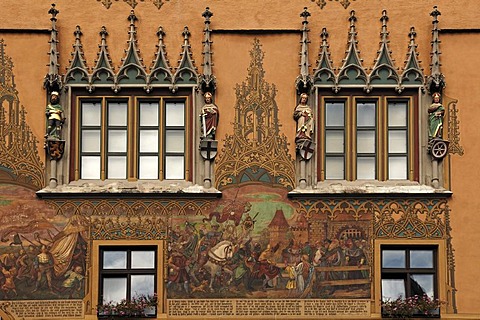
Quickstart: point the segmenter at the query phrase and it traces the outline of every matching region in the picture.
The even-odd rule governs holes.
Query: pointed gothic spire
[[[214,92],[216,88],[216,79],[212,72],[212,65],[213,67],[212,58],[212,54],[211,45],[212,43],[211,38],[210,19],[213,15],[208,6],[206,9],[202,15],[205,19],[205,23],[203,47],[203,73],[201,76],[201,86],[203,92]]]
[[[306,6],[303,11],[299,16],[303,18],[302,25],[303,25],[302,32],[301,50],[300,55],[301,56],[300,63],[300,74],[295,81],[295,85],[298,93],[309,93],[311,90],[313,82],[311,77],[309,73],[308,50],[308,45],[310,42],[308,39],[308,17],[311,15],[308,11]]]
[[[101,39],[101,43],[99,46],[100,49],[95,62],[96,64],[92,72],[88,89],[89,93],[94,90],[94,86],[98,84],[109,84],[114,85],[115,81],[115,77],[114,70],[109,54],[108,49],[106,42],[106,38],[108,34],[105,26],[102,26],[100,33]]]
[[[61,78],[59,74],[59,66],[58,59],[59,53],[57,49],[57,45],[58,41],[57,38],[58,32],[56,27],[56,23],[57,19],[56,17],[59,12],[55,7],[55,4],[54,3],[48,12],[51,16],[50,20],[52,24],[50,40],[50,46],[49,57],[48,72],[45,77],[44,82],[44,86],[47,90],[48,93],[55,91],[59,91],[62,87],[62,83]]]
[[[75,42],[73,46],[74,50],[72,53],[72,59],[70,60],[70,64],[65,75],[64,80],[65,84],[74,83],[81,83],[85,84],[88,83],[88,68],[84,56],[83,47],[81,42],[81,38],[82,34],[80,26],[77,25],[74,34],[75,38]]]
[[[446,84],[444,77],[440,70],[441,63],[440,62],[440,54],[441,56],[440,47],[439,33],[438,22],[438,17],[442,14],[438,11],[437,6],[433,6],[433,10],[430,15],[434,18],[433,19],[432,41],[431,42],[432,46],[431,59],[431,63],[430,68],[431,74],[428,78],[427,82],[427,86],[431,94],[435,92],[439,92],[441,93]]]
[[[128,47],[125,51],[126,55],[122,60],[122,65],[119,70],[117,76],[117,84],[144,84],[147,77],[145,67],[143,64],[143,60],[140,58],[139,51],[137,44],[136,33],[137,35],[135,23],[138,19],[135,14],[133,9],[131,11],[128,20],[130,21],[129,40],[127,41]],[[130,72],[133,70],[135,72]]]
[[[357,42],[356,37],[357,33],[355,24],[357,19],[355,15],[355,11],[352,10],[349,17],[350,24],[348,46],[345,59],[343,60],[343,64],[339,71],[338,78],[338,84],[340,85],[344,84],[355,85],[362,85],[366,84],[367,80],[367,76],[364,68],[362,65],[362,60],[359,56],[360,52],[357,48]],[[366,87],[367,92],[369,92],[369,88]]]
[[[401,91],[400,86],[400,79],[398,74],[397,69],[394,64],[394,61],[391,56],[391,52],[388,46],[389,41],[388,38],[389,33],[387,29],[387,24],[388,20],[387,11],[383,9],[381,18],[382,26],[381,34],[380,48],[377,52],[378,54],[375,60],[373,69],[369,77],[369,85],[373,85],[377,84],[384,85],[397,85],[397,91]]]
[[[152,84],[171,84],[173,77],[165,49],[165,45],[163,40],[165,33],[160,25],[156,34],[157,34],[159,40],[157,45],[157,51],[155,55],[155,60],[153,61],[153,65],[150,69],[150,73],[147,79],[147,87],[150,88]]]
[[[418,59],[417,45],[415,42],[416,32],[414,27],[411,27],[409,34],[410,41],[409,43],[407,57],[405,64],[404,70],[401,76],[401,80],[403,85],[413,85],[417,86],[420,85],[424,86],[424,78],[423,71],[420,66],[420,62]]]
[[[191,47],[189,42],[190,32],[186,25],[182,34],[184,38],[184,43],[182,46],[183,50],[181,54],[181,58],[177,69],[174,75],[174,86],[173,90],[176,91],[176,86],[184,84],[191,85],[198,85],[198,76],[190,48]]]
[[[320,35],[322,40],[321,42],[319,55],[318,56],[317,65],[315,69],[313,80],[315,84],[320,86],[324,85],[333,86],[334,91],[338,93],[338,89],[336,81],[336,77],[334,71],[333,64],[330,58],[329,46],[327,41],[328,35],[327,29],[324,27]]]

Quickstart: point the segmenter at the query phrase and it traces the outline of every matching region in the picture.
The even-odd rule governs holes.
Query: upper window
[[[140,179],[168,179],[189,180],[188,173],[190,157],[189,152],[189,141],[187,137],[188,121],[190,113],[186,97],[180,98],[151,97],[145,98],[130,96],[125,97],[77,98],[77,125],[78,144],[75,167],[75,179],[127,179],[131,180]]]
[[[410,246],[406,247],[392,246],[382,246],[381,251],[381,283],[382,301],[393,300],[400,298],[412,297],[416,295],[421,296],[425,294],[432,298],[437,298],[437,252],[436,247],[430,246]]]
[[[365,98],[352,96],[334,97],[323,96],[320,100],[319,113],[320,120],[319,135],[319,180],[326,180],[334,179],[341,180],[415,180],[413,136],[415,132],[412,124],[414,112],[413,99],[409,97],[403,98],[393,98],[382,96]]]

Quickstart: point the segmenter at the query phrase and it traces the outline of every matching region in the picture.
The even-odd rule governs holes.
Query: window
[[[106,97],[96,99],[79,97],[77,101],[78,123],[78,148],[73,149],[78,151],[75,168],[75,179],[127,179],[131,180],[142,179],[166,179],[189,180],[188,171],[190,158],[188,153],[190,141],[187,137],[188,120],[190,113],[186,97],[180,98],[143,98],[131,96],[110,98]]]
[[[438,298],[437,290],[437,248],[433,246],[381,246],[381,285],[382,301],[394,300],[400,297],[403,298],[426,294],[432,298]]]
[[[100,283],[100,287],[99,304],[107,303],[111,301],[115,303],[125,299],[129,300],[140,295],[150,296],[154,295],[157,291],[156,285],[157,281],[157,247],[151,246],[138,246],[134,247],[118,246],[105,246],[100,248],[100,273],[99,277]]]
[[[414,115],[413,97],[392,98],[384,96],[370,97],[358,97],[350,95],[339,97],[321,97],[319,109],[319,120],[320,126],[318,131],[319,151],[319,180],[393,180],[416,180],[414,160],[414,147],[412,142],[415,132],[412,124]]]

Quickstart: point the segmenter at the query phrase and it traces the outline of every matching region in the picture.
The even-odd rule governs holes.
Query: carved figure
[[[312,141],[312,135],[314,131],[314,116],[312,110],[308,104],[307,105],[308,99],[308,95],[304,92],[300,97],[300,103],[296,107],[294,111],[294,115],[293,116],[297,123],[297,130],[295,140],[296,143],[302,142],[306,140]]]
[[[46,138],[49,140],[60,140],[62,126],[65,120],[63,116],[63,111],[64,111],[62,107],[59,103],[59,92],[53,91],[50,96],[50,103],[46,106],[47,127]]]
[[[440,102],[441,94],[437,92],[432,95],[433,102],[428,109],[429,118],[428,116],[429,122],[429,139],[442,138],[443,128],[443,119],[445,111],[444,107]]]
[[[204,95],[204,99],[205,103],[201,111],[203,112],[200,114],[201,128],[202,128],[201,139],[206,139],[215,140],[215,135],[218,122],[219,114],[217,106],[213,103],[212,98],[212,93],[206,92]]]

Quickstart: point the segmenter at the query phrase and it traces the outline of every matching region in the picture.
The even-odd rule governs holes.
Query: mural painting
[[[372,221],[341,217],[334,221],[319,213],[308,217],[295,208],[293,203],[287,199],[287,193],[285,189],[259,185],[246,185],[241,187],[224,190],[222,198],[208,215],[184,216],[173,217],[168,252],[168,274],[167,291],[170,298],[370,298],[370,262],[371,250],[369,229]]]
[[[85,260],[87,248],[86,236],[87,224],[82,217],[75,215],[69,218],[61,215],[56,215],[54,210],[48,207],[44,202],[36,199],[35,191],[19,186],[0,183],[0,299],[5,300],[52,299],[84,298],[84,278],[86,267]]]

